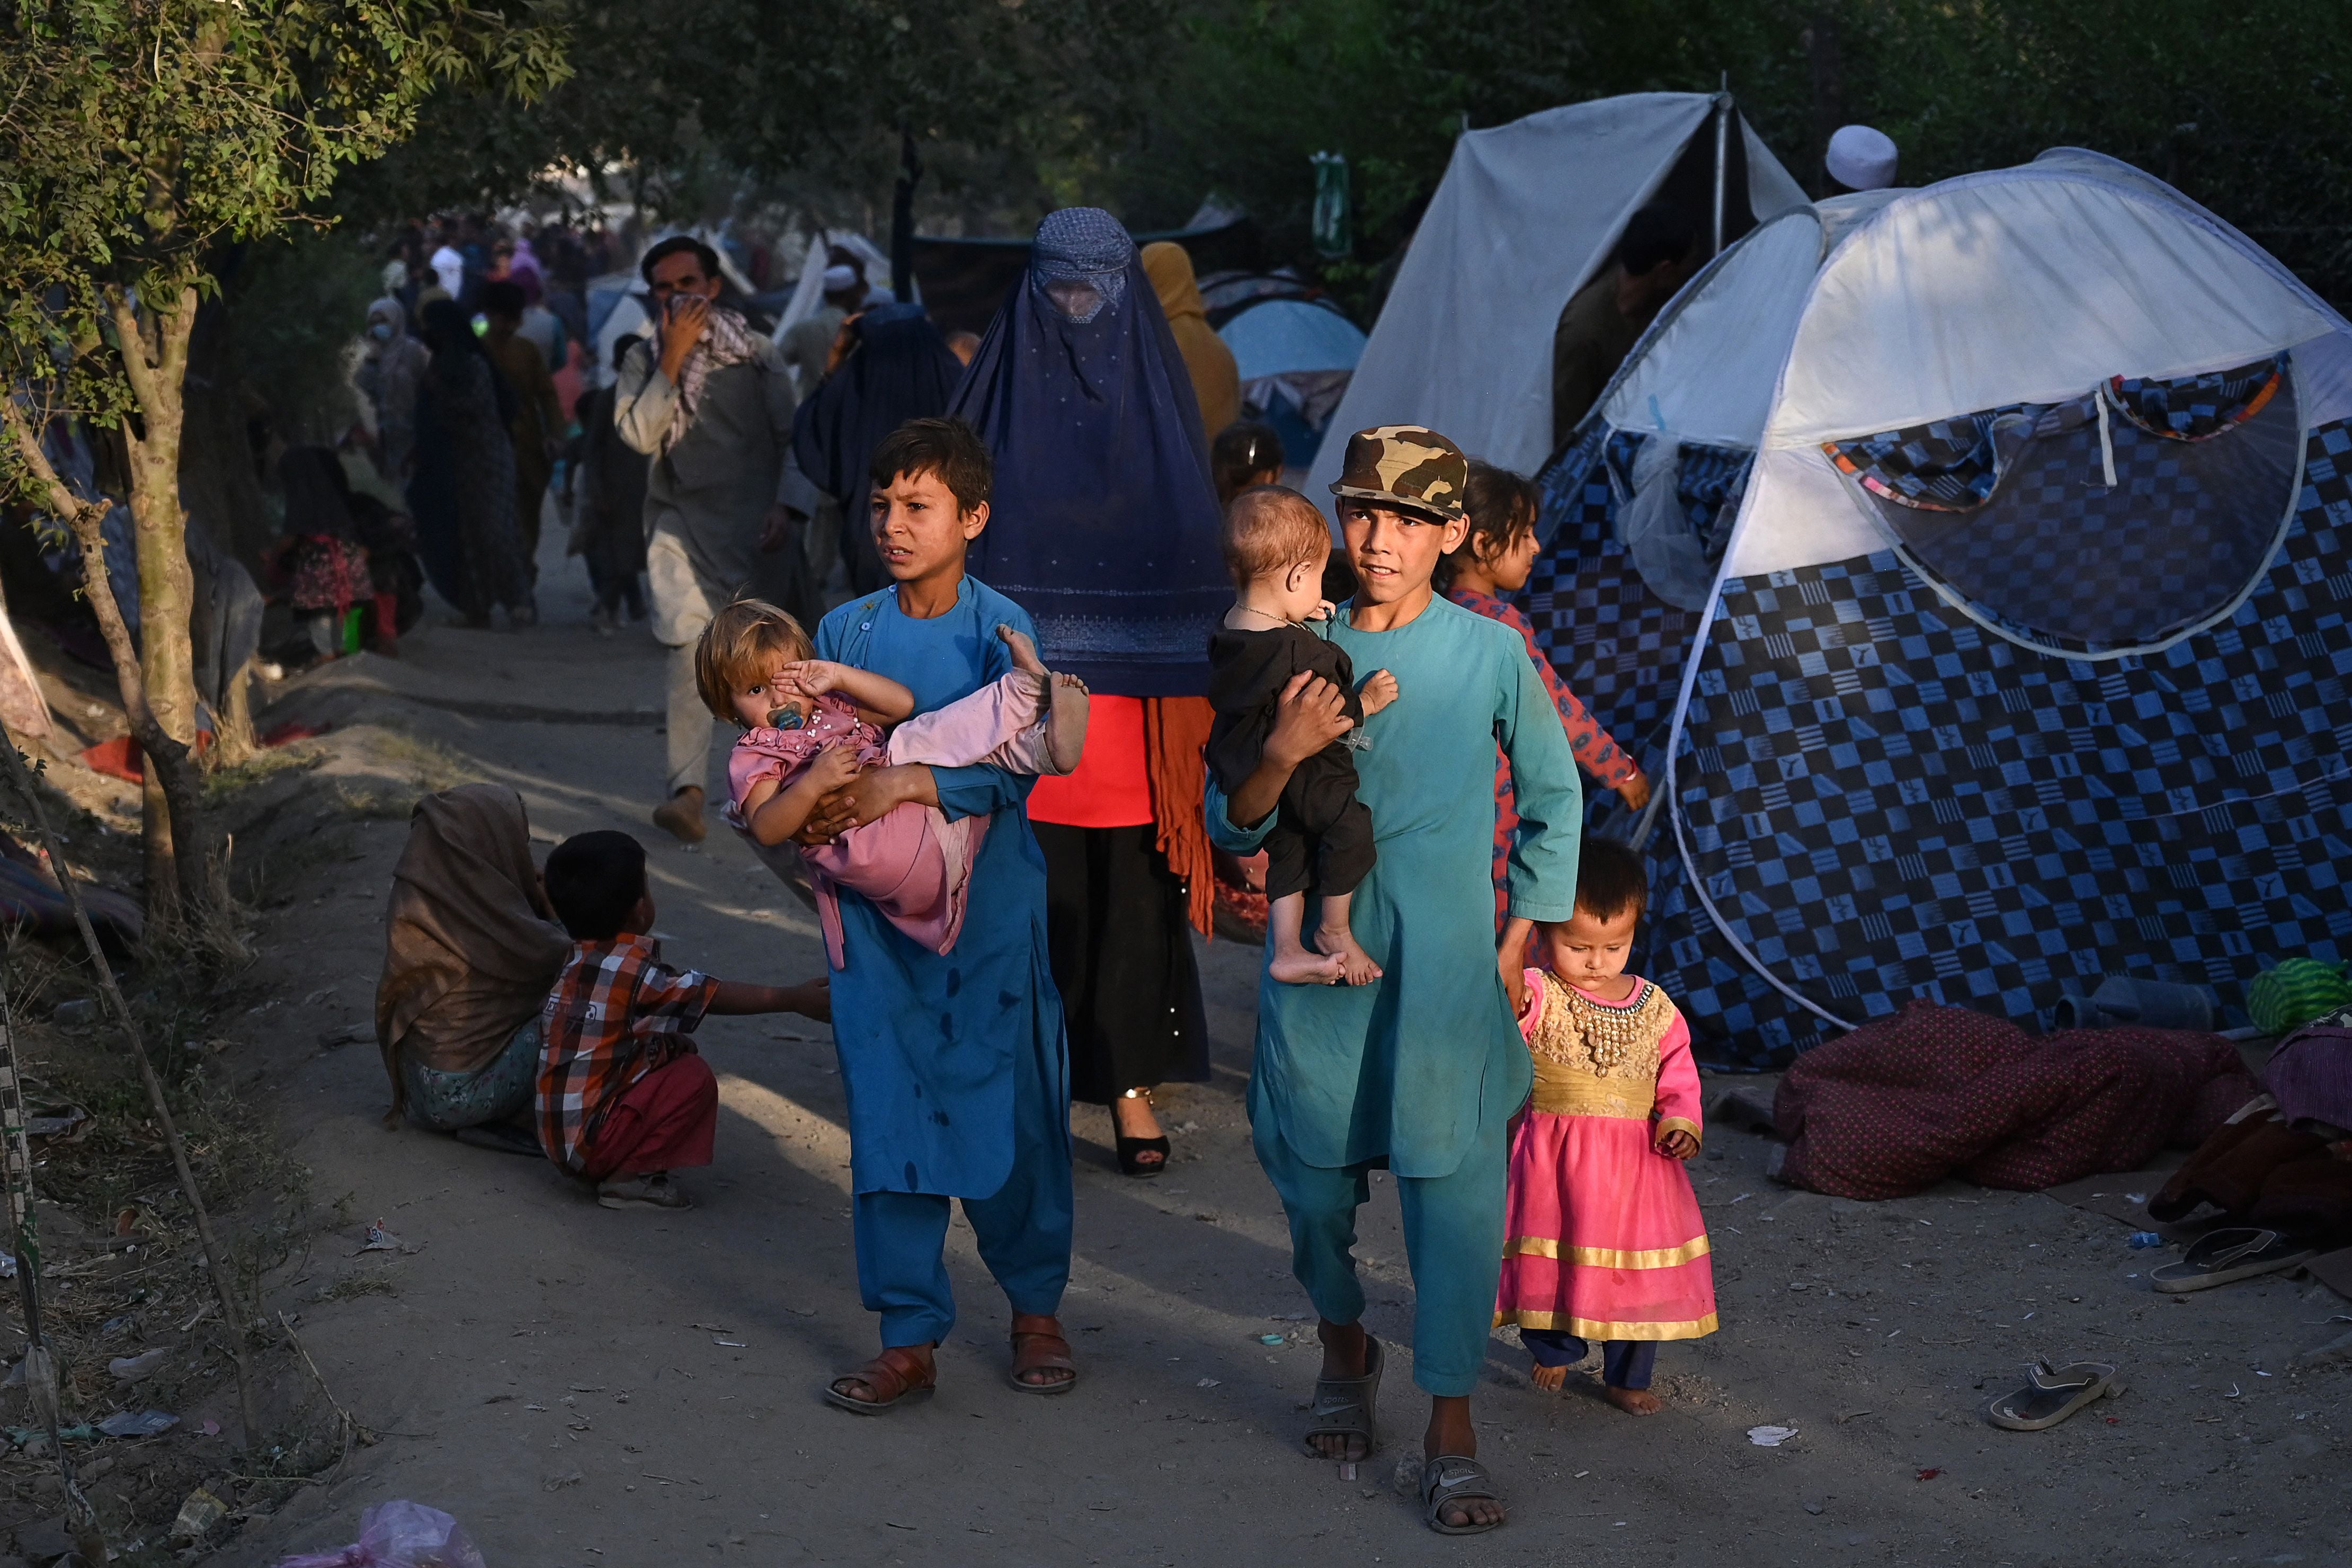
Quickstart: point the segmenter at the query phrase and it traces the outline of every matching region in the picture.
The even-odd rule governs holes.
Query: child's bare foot
[[[1658,1414],[1663,1407],[1663,1400],[1647,1391],[1612,1386],[1604,1384],[1602,1391],[1605,1399],[1622,1412],[1631,1415],[1644,1416]]]
[[[1268,965],[1268,973],[1278,983],[1298,984],[1336,984],[1347,981],[1343,960],[1339,955],[1316,952],[1302,946],[1284,947],[1278,945]]]
[[[1530,1370],[1530,1378],[1536,1387],[1552,1392],[1559,1392],[1563,1389],[1567,1370],[1566,1366],[1549,1366],[1536,1363]]]
[[[1047,676],[1046,742],[1049,760],[1055,774],[1066,774],[1074,771],[1081,760],[1087,725],[1089,691],[1084,681],[1073,674],[1057,673]]]
[[[1316,933],[1316,945],[1325,953],[1339,962],[1346,984],[1365,985],[1382,977],[1383,971],[1356,942],[1349,928],[1343,924],[1336,929],[1327,925],[1318,925]]]
[[[1047,672],[1033,640],[1026,635],[1007,625],[999,625],[998,635],[1007,647],[1015,670],[1043,678]]]

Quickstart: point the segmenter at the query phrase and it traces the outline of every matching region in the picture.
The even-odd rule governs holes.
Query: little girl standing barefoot
[[[1658,1341],[1700,1338],[1717,1328],[1707,1235],[1684,1163],[1699,1152],[1699,1083],[1684,1017],[1655,984],[1623,972],[1646,898],[1645,869],[1634,852],[1612,841],[1587,839],[1582,847],[1572,919],[1539,928],[1544,969],[1527,970],[1528,997],[1519,1020],[1536,1068],[1532,1098],[1513,1135],[1496,1322],[1517,1325],[1533,1359],[1537,1386],[1558,1391],[1591,1341],[1602,1342],[1604,1396],[1628,1415],[1654,1415],[1662,1404],[1649,1390]]]

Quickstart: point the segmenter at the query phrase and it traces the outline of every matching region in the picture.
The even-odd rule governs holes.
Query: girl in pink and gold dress
[[[1657,985],[1623,971],[1647,895],[1644,867],[1630,848],[1591,838],[1583,844],[1572,919],[1539,928],[1544,969],[1529,969],[1520,1024],[1535,1062],[1534,1093],[1513,1132],[1496,1323],[1516,1325],[1533,1359],[1536,1384],[1557,1391],[1593,1341],[1602,1344],[1604,1395],[1627,1414],[1653,1415],[1662,1403],[1649,1390],[1658,1342],[1702,1337],[1717,1328],[1707,1235],[1684,1163],[1697,1153],[1702,1133],[1699,1083],[1685,1021]]]

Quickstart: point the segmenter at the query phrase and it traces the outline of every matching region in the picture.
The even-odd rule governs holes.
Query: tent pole
[[[1732,112],[1732,100],[1727,90],[1718,94],[1716,110],[1712,243],[1714,255],[1720,255],[1724,249],[1727,190],[1727,163],[1729,123]]]

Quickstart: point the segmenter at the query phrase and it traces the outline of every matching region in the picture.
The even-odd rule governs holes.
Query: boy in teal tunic
[[[827,1386],[829,1402],[873,1415],[933,1388],[933,1351],[956,1316],[942,1254],[952,1199],[961,1199],[982,1258],[1012,1305],[1012,1386],[1024,1393],[1062,1394],[1076,1380],[1069,1349],[1055,1316],[1069,1274],[1073,1216],[1064,1016],[1046,959],[1045,864],[1023,809],[1033,780],[986,765],[957,768],[900,765],[868,771],[816,803],[799,837],[818,843],[909,800],[990,821],[971,873],[965,923],[954,947],[943,956],[909,939],[857,893],[839,896],[846,965],[833,977],[835,1032],[848,1105],[857,1269],[864,1304],[880,1315],[882,1354]],[[876,449],[872,523],[879,557],[894,585],[840,605],[819,624],[815,652],[906,684],[926,712],[999,679],[1012,668],[1000,626],[1036,637],[1028,614],[964,572],[965,545],[987,526],[991,458],[961,421],[921,418],[904,425]]]
[[[1528,1095],[1532,1067],[1513,1016],[1525,983],[1517,962],[1532,921],[1567,920],[1572,911],[1582,801],[1577,768],[1557,710],[1514,632],[1433,595],[1435,562],[1462,541],[1466,459],[1446,437],[1415,426],[1384,426],[1355,435],[1334,494],[1360,590],[1329,631],[1360,672],[1385,669],[1396,679],[1396,700],[1365,722],[1357,790],[1373,820],[1378,861],[1353,898],[1353,933],[1382,972],[1369,985],[1320,987],[1262,982],[1250,1106],[1256,1152],[1288,1214],[1296,1273],[1319,1312],[1325,1356],[1307,1439],[1309,1452],[1346,1462],[1373,1452],[1382,1348],[1360,1326],[1364,1298],[1349,1249],[1373,1168],[1395,1174],[1415,1291],[1414,1382],[1433,1396],[1421,1487],[1426,1521],[1445,1534],[1494,1529],[1505,1511],[1476,1452],[1468,1399],[1485,1358],[1502,1256],[1507,1121]],[[1207,814],[1213,839],[1238,854],[1256,847],[1291,769],[1349,728],[1337,687],[1305,674],[1290,683],[1255,773],[1228,799],[1212,780]],[[1510,866],[1510,919],[1496,947],[1491,879],[1494,750],[1498,742],[1511,763],[1522,822]]]

